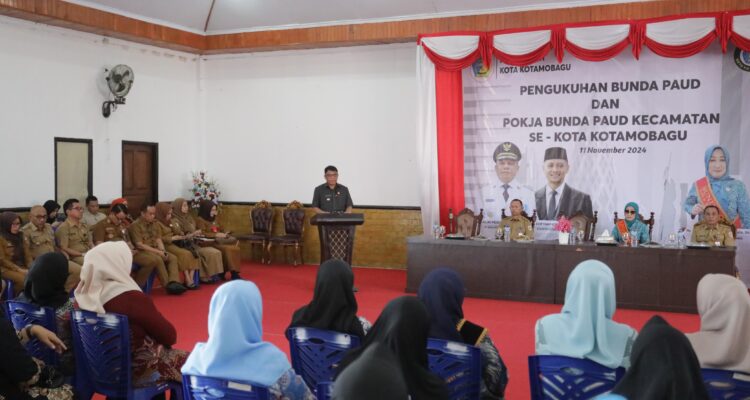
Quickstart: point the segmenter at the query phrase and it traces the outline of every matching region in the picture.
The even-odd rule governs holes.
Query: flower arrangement
[[[216,180],[208,179],[206,170],[192,173],[192,180],[193,186],[190,190],[192,197],[191,204],[193,208],[198,208],[202,200],[210,200],[217,204],[219,203],[219,197],[221,193],[218,189]]]
[[[569,219],[562,215],[554,227],[555,231],[557,231],[563,233],[570,233],[571,231],[572,225]]]

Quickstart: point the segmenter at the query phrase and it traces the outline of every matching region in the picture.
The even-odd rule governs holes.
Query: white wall
[[[121,195],[121,140],[159,142],[159,195],[164,200],[187,194],[190,172],[199,166],[198,61],[194,55],[172,51],[29,22],[0,16],[0,174],[0,207],[28,207],[54,197],[54,137],[93,139],[93,191],[104,203]],[[103,68],[121,63],[131,66],[135,73],[135,82],[125,105],[120,107],[107,120],[101,116],[101,105],[105,97],[98,84],[102,80]]]
[[[339,183],[349,186],[355,205],[418,206],[419,179],[416,164],[416,88],[414,43],[405,44],[290,51],[204,57],[202,82],[205,92],[207,137],[205,162],[210,173],[220,180],[223,199],[236,201],[265,199],[274,202],[286,202],[296,199],[306,203],[311,202],[314,187],[324,182],[323,169],[328,163],[337,166],[340,174]]]
[[[414,44],[404,44],[214,56],[198,59],[193,55],[0,16],[0,183],[0,207],[27,207],[54,197],[54,137],[93,139],[93,191],[103,203],[121,195],[121,140],[159,142],[160,201],[188,194],[191,170],[205,169],[218,180],[224,201],[311,201],[314,187],[323,182],[323,168],[330,163],[340,168],[340,182],[350,187],[356,205],[417,206],[419,182],[416,164],[415,122],[416,96]],[[135,70],[135,82],[125,105],[118,108],[108,120],[101,116],[101,104],[105,99],[102,77],[103,67],[122,63],[129,65]]]

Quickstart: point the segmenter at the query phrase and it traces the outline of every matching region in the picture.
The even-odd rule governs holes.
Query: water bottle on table
[[[508,227],[507,224],[504,228],[503,233],[504,231],[503,238],[504,242],[510,242],[511,229],[509,225]]]

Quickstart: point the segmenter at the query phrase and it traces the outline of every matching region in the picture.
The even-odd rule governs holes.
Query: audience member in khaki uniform
[[[26,263],[26,259],[23,244],[23,240],[21,230],[21,220],[17,213],[6,211],[1,213],[0,214],[0,234],[7,242],[11,261],[16,265],[24,269],[28,269],[30,265]]]
[[[142,266],[147,266],[155,268],[158,276],[167,293],[172,294],[182,294],[187,288],[180,283],[179,270],[178,262],[176,257],[166,251],[161,238],[161,234],[158,224],[155,220],[155,206],[151,205],[145,204],[141,212],[141,216],[136,221],[130,225],[128,229],[131,240],[138,251],[133,261]]]
[[[199,268],[200,260],[197,252],[193,252],[187,248],[183,248],[178,245],[179,240],[186,246],[185,237],[180,235],[178,231],[175,231],[172,221],[172,214],[171,205],[167,203],[156,203],[156,214],[157,224],[160,230],[162,241],[166,250],[177,258],[180,271],[184,274],[185,280],[185,284],[188,289],[198,289],[194,281],[194,271]]]
[[[55,237],[51,225],[46,222],[47,218],[47,211],[41,206],[37,205],[32,207],[29,213],[29,223],[22,227],[24,253],[26,260],[25,265],[30,266],[35,259],[44,254],[58,251],[55,245]],[[65,288],[69,291],[77,285],[80,279],[81,265],[69,260],[68,261],[68,276],[65,283]]]
[[[183,198],[177,198],[172,203],[172,218],[171,223],[173,231],[177,234],[183,236],[187,239],[192,241],[195,236],[202,236],[202,231],[196,228],[196,224],[193,218],[189,213],[189,203]],[[224,270],[221,251],[212,247],[201,247],[194,244],[192,248],[200,254],[201,264],[201,270],[200,274],[202,283],[211,283],[215,282],[219,279],[219,275],[223,274]]]
[[[59,225],[55,233],[56,240],[61,250],[66,253],[69,259],[77,264],[82,265],[84,256],[86,252],[93,248],[93,244],[88,226],[81,221],[83,209],[77,199],[69,199],[64,202],[63,208],[67,217],[65,221]]]
[[[695,243],[707,243],[711,245],[728,246],[735,246],[735,239],[729,226],[720,223],[720,213],[717,206],[709,205],[704,208],[703,216],[703,221],[695,225],[693,228],[691,241]]]
[[[91,229],[99,222],[105,219],[107,217],[99,211],[99,206],[97,197],[91,195],[86,198],[86,209],[84,210],[82,219],[85,224]]]
[[[93,240],[95,245],[111,241],[122,241],[126,243],[131,250],[134,258],[134,263],[140,267],[135,274],[134,279],[140,287],[145,287],[149,277],[156,267],[153,265],[143,265],[138,262],[139,257],[138,252],[131,243],[126,224],[128,217],[128,208],[123,204],[116,204],[110,208],[109,213],[106,218],[95,225],[92,229]],[[166,275],[166,269],[163,274]]]
[[[222,252],[224,269],[231,272],[232,279],[240,279],[239,273],[241,264],[240,253],[237,239],[229,236],[229,232],[223,232],[221,228],[216,222],[216,216],[218,213],[217,205],[213,202],[208,200],[201,200],[196,225],[203,233],[208,238],[216,239],[214,246]]]
[[[518,199],[513,199],[510,204],[510,208],[511,216],[502,219],[498,226],[497,231],[499,237],[503,237],[505,227],[510,226],[510,240],[533,240],[534,234],[533,228],[530,220],[523,215],[523,203]]]

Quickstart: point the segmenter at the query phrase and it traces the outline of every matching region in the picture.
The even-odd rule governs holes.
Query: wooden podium
[[[314,215],[309,222],[313,225],[317,225],[320,239],[320,263],[330,259],[340,259],[352,266],[352,255],[355,231],[355,227],[364,223],[364,218],[363,214],[324,214]]]

